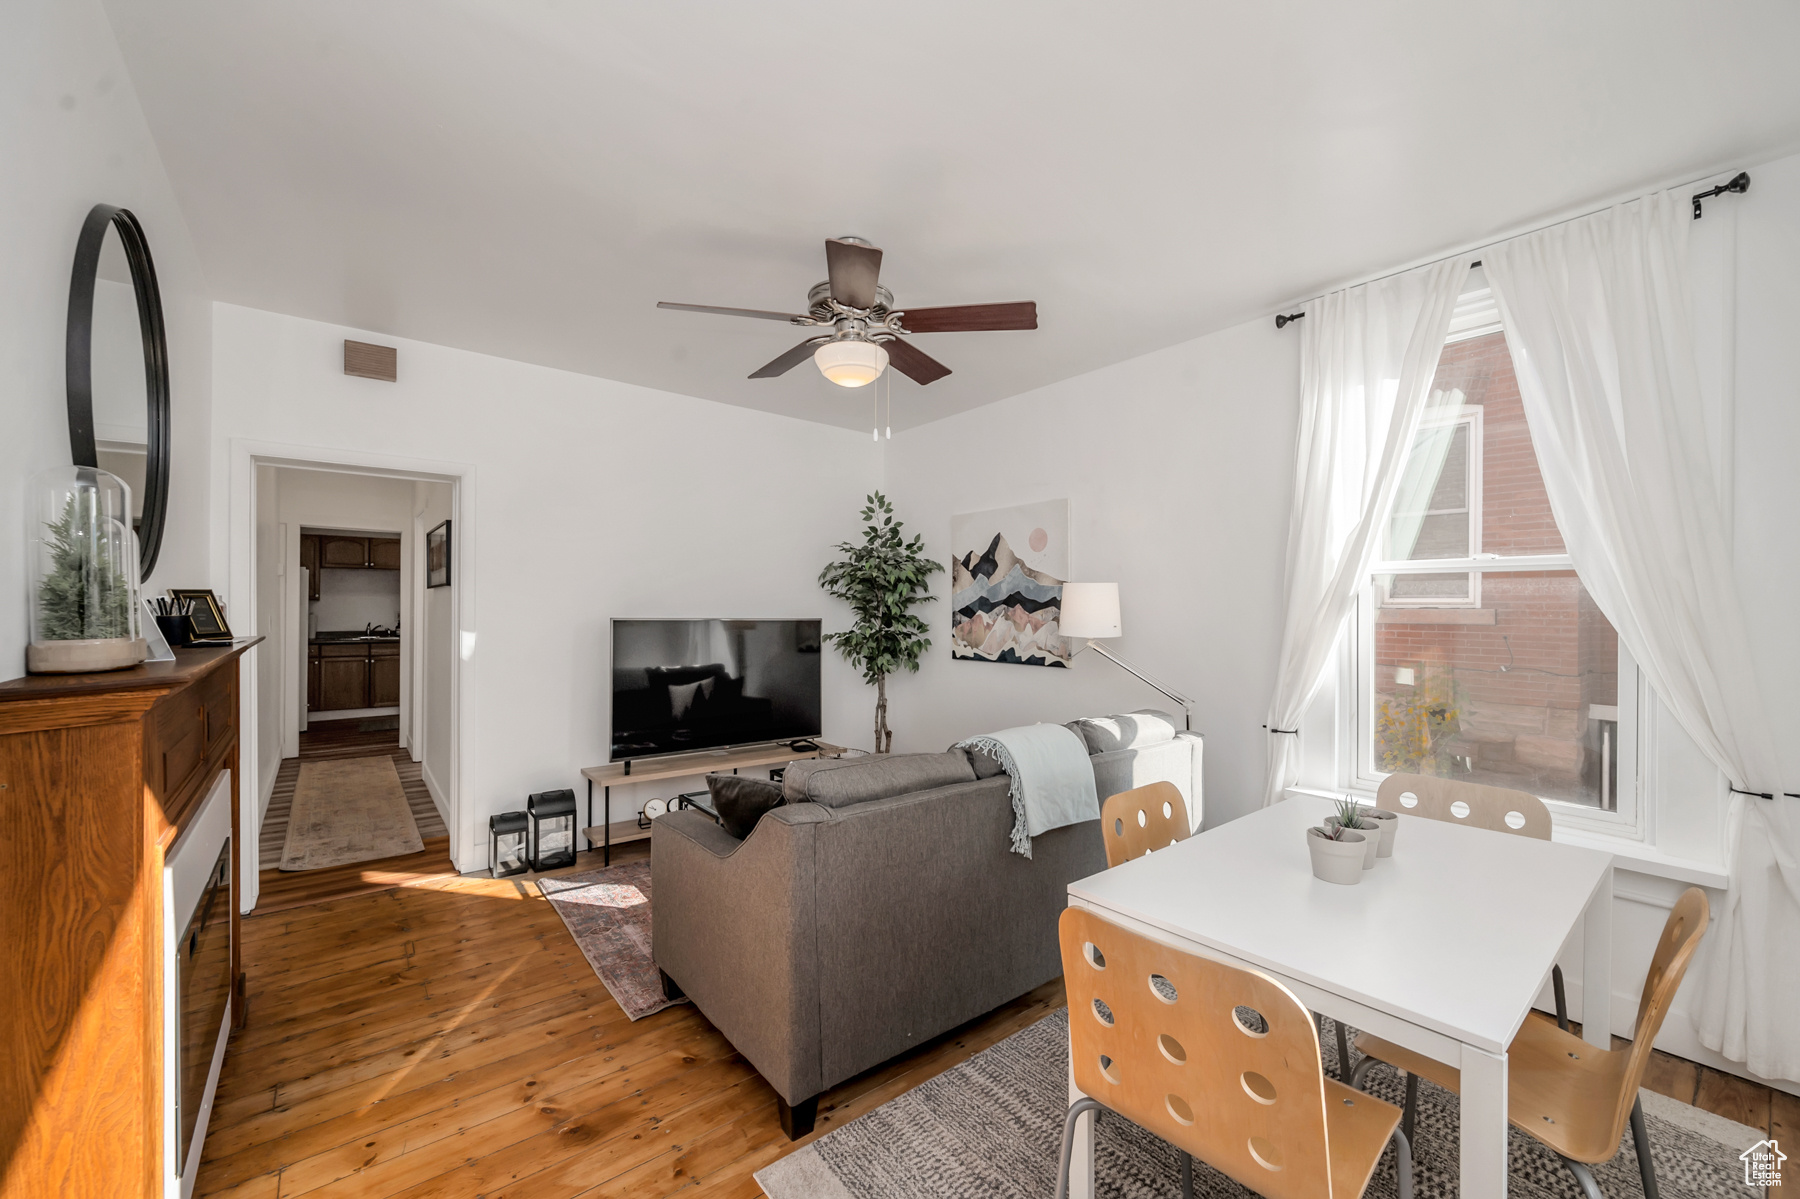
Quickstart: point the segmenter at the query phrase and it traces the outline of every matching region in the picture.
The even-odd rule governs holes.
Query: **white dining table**
[[[1611,995],[1612,856],[1602,851],[1401,815],[1392,857],[1381,859],[1352,887],[1313,878],[1304,830],[1333,813],[1330,801],[1304,796],[1289,799],[1068,886],[1069,903],[1174,948],[1263,972],[1287,986],[1309,1009],[1461,1069],[1460,1192],[1464,1199],[1502,1199],[1507,1189],[1507,1049],[1532,1006],[1561,948],[1578,923],[1583,929],[1582,988],[1587,998]],[[1093,1119],[1090,1113],[1078,1125],[1071,1179],[1071,1199],[1093,1195]],[[1608,1002],[1584,1003],[1583,1039],[1609,1050]],[[1081,1096],[1070,1079],[1070,1102]]]

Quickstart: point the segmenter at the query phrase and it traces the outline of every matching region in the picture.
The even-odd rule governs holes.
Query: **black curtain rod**
[[[1305,311],[1289,314],[1278,314],[1275,318],[1277,330],[1284,328],[1287,324],[1297,321],[1305,316]],[[1479,258],[1469,263],[1470,269],[1481,266],[1482,262]]]
[[[1701,219],[1703,215],[1703,201],[1724,194],[1742,194],[1747,192],[1752,178],[1747,171],[1741,171],[1725,183],[1695,194],[1691,197],[1693,205],[1693,220]],[[1296,313],[1278,315],[1274,318],[1278,330],[1304,317],[1304,311]],[[1471,268],[1481,265],[1481,260],[1477,259],[1470,264]]]

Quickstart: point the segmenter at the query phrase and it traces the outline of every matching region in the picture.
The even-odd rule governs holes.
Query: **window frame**
[[[1370,798],[1389,774],[1374,766],[1374,637],[1380,607],[1479,609],[1481,574],[1564,570],[1577,573],[1569,553],[1503,556],[1483,551],[1481,465],[1486,443],[1480,436],[1482,405],[1464,403],[1455,411],[1435,414],[1437,424],[1463,420],[1472,409],[1475,419],[1470,438],[1470,556],[1463,558],[1376,561],[1360,585],[1338,647],[1336,712],[1339,786]],[[1647,806],[1643,801],[1645,684],[1634,660],[1621,642],[1618,652],[1617,770],[1613,777],[1615,805],[1612,811],[1544,796],[1555,827],[1640,841],[1648,837]],[[1468,601],[1387,601],[1378,575],[1466,572],[1471,577]],[[1464,293],[1446,344],[1504,331],[1488,289]],[[1389,516],[1384,518],[1380,546],[1385,551]],[[1420,427],[1428,427],[1435,418],[1427,415]]]
[[[1482,406],[1463,403],[1453,410],[1446,408],[1421,418],[1420,430],[1456,425],[1467,422],[1470,426],[1467,448],[1468,465],[1467,494],[1468,543],[1471,549],[1470,561],[1482,557],[1481,534],[1483,519],[1482,461],[1485,444]],[[1446,600],[1434,597],[1392,598],[1383,586],[1384,606],[1414,608],[1480,608],[1480,571],[1469,571],[1469,593],[1466,598]],[[1384,522],[1381,545],[1385,548],[1393,517],[1391,511]],[[1412,573],[1462,573],[1449,571],[1408,571],[1371,572],[1389,574]],[[1408,562],[1434,560],[1415,559]]]

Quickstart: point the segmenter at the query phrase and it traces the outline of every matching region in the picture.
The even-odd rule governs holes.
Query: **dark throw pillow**
[[[784,802],[782,786],[769,780],[736,775],[708,774],[706,778],[713,806],[725,831],[740,840],[748,837],[764,814]]]

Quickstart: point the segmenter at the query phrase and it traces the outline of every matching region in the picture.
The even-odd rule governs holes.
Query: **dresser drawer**
[[[160,751],[158,760],[151,763],[166,808],[206,757],[205,729],[197,712],[174,714],[165,713],[158,723],[157,747]],[[182,701],[183,708],[192,706]]]
[[[199,719],[204,732],[205,744],[209,752],[234,732],[237,716],[230,676],[223,672],[215,672],[195,688],[199,709]]]

